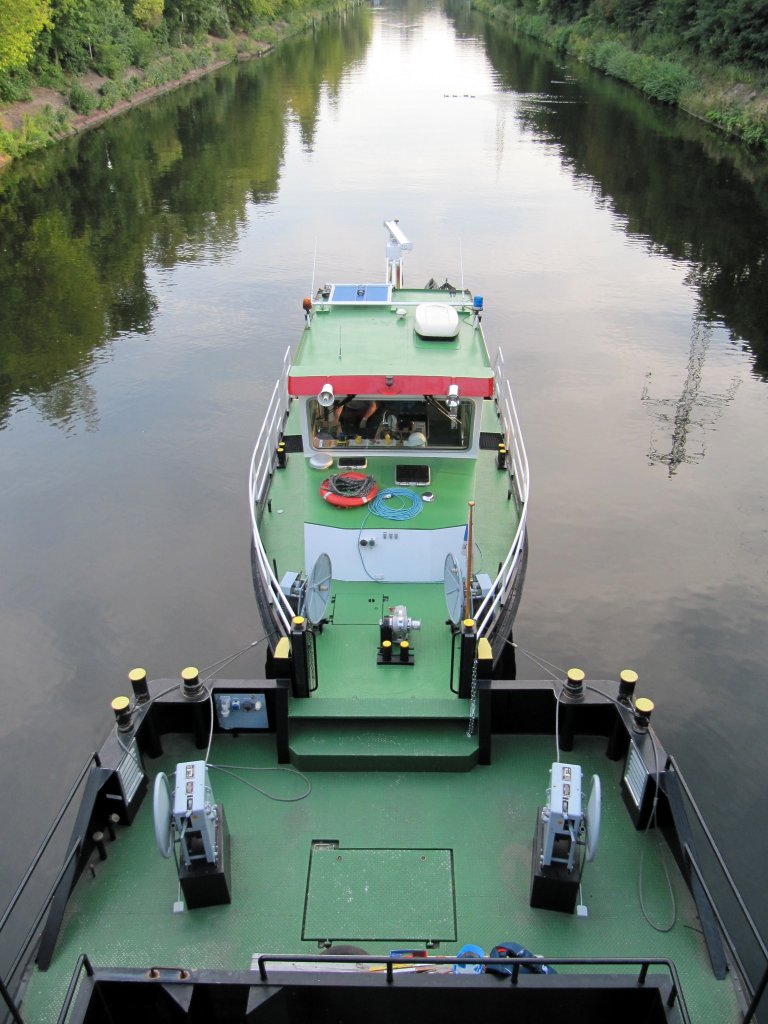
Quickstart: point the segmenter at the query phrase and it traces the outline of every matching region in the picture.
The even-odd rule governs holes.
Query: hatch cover
[[[310,858],[302,935],[303,940],[407,941],[412,942],[456,942],[456,921],[453,858],[452,849],[344,849],[330,842],[313,843]]]

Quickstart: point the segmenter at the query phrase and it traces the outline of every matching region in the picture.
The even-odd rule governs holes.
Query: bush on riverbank
[[[20,36],[13,46],[0,44],[0,165],[42,147],[81,128],[99,115],[191,76],[203,69],[265,52],[278,39],[307,28],[318,18],[346,5],[347,0],[164,0],[133,0],[131,18],[118,0],[16,0]],[[31,22],[22,15],[30,4],[47,8],[48,18],[32,37],[21,38]]]
[[[616,8],[620,4],[602,0],[580,4],[581,17],[569,22],[553,20],[552,13],[562,9],[552,0],[534,13],[522,6],[497,0],[473,0],[473,6],[487,14],[504,20],[516,29],[639,89],[654,101],[675,105],[758,148],[768,148],[768,71],[762,69],[759,60],[740,65],[720,65],[698,52],[683,38],[671,31],[642,31],[628,27],[619,31],[615,20],[600,18],[597,12]]]

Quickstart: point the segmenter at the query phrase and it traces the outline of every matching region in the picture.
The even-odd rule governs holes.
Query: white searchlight
[[[324,408],[329,408],[333,405],[334,399],[334,390],[331,383],[327,382],[323,386],[318,394],[317,399],[320,406]]]

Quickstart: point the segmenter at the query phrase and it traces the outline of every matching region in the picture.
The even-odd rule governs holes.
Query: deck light
[[[328,408],[332,406],[334,401],[334,390],[332,385],[330,382],[326,382],[321,389],[317,399],[320,406],[324,408]]]

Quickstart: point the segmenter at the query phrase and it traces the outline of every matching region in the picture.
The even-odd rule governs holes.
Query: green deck
[[[325,629],[315,639],[319,685],[311,701],[291,700],[291,751],[294,764],[317,770],[336,757],[366,768],[468,770],[477,762],[477,740],[465,738],[470,701],[458,701],[451,691],[451,644],[443,584],[334,580]],[[305,521],[359,533],[362,528],[427,531],[466,524],[469,500],[474,500],[475,571],[494,577],[519,524],[520,509],[508,496],[509,475],[497,468],[495,450],[481,450],[477,459],[419,459],[431,466],[430,488],[436,497],[411,521],[391,523],[370,514],[369,508],[334,509],[319,496],[320,483],[333,470],[317,471],[301,453],[290,455],[285,469],[275,471],[270,489],[270,504],[263,512],[259,532],[269,559],[277,564],[278,578],[286,571],[308,570],[298,554],[303,551]],[[410,635],[414,665],[378,665],[379,622],[391,606],[403,604],[422,627]],[[369,456],[366,472],[375,476],[381,490],[393,484],[396,458]],[[499,430],[494,403],[484,402],[480,427],[489,434]],[[285,435],[298,432],[297,402],[293,404]],[[351,716],[358,721],[353,735],[346,723]],[[452,677],[456,686],[458,654]]]
[[[450,956],[465,942],[477,943],[487,952],[499,941],[516,940],[537,952],[557,956],[666,956],[676,963],[694,1024],[739,1020],[731,981],[716,982],[706,970],[706,953],[693,903],[675,868],[670,866],[678,909],[676,926],[668,933],[656,932],[643,918],[636,893],[641,854],[645,850],[645,905],[657,923],[669,921],[670,906],[655,834],[637,833],[630,824],[618,790],[619,766],[603,757],[604,741],[578,739],[572,757],[582,765],[586,777],[597,771],[603,780],[603,825],[599,855],[583,872],[583,900],[590,912],[587,918],[531,908],[528,903],[534,825],[555,754],[552,739],[533,736],[494,737],[494,765],[459,774],[387,772],[312,773],[312,793],[296,803],[276,803],[219,770],[210,771],[216,800],[224,805],[231,833],[233,903],[227,906],[172,913],[179,895],[174,862],[161,859],[155,844],[149,799],[131,828],[121,828],[105,863],[96,862],[96,878],[85,872],[74,893],[53,964],[46,974],[33,973],[23,1008],[28,1021],[55,1022],[77,956],[85,950],[96,965],[248,968],[255,952],[317,953],[316,936],[356,942],[374,954],[447,935],[437,951]],[[210,757],[213,764],[274,767],[274,737],[216,736]],[[299,796],[306,786],[302,778],[283,771],[250,772],[248,781],[275,796]],[[149,769],[172,772],[176,762],[200,756],[188,738],[165,739],[166,755]],[[309,871],[314,840],[338,841],[339,849]],[[451,916],[455,898],[455,942]]]
[[[421,513],[413,519],[396,525],[397,529],[431,530],[467,523],[469,500],[476,501],[474,514],[476,553],[481,554],[474,570],[495,576],[499,562],[506,556],[519,521],[519,510],[514,500],[508,500],[509,475],[497,468],[495,450],[479,451],[477,459],[414,457],[413,452],[400,452],[392,456],[366,454],[368,463],[365,472],[375,477],[380,490],[394,484],[395,465],[409,460],[430,466],[431,480],[428,490],[434,493],[435,501],[424,504]],[[274,471],[269,492],[271,507],[265,509],[259,524],[260,535],[268,557],[276,559],[279,574],[289,569],[297,571],[308,567],[297,564],[297,554],[304,551],[304,522],[359,531],[364,522],[370,528],[388,526],[386,521],[370,515],[367,506],[342,510],[331,506],[320,495],[321,484],[328,475],[339,471],[337,464],[326,470],[313,469],[304,454],[295,453],[288,456],[286,468]],[[494,403],[486,400],[482,405],[481,429],[491,435],[500,430]],[[300,433],[298,403],[293,401],[284,433],[288,436]],[[331,453],[337,456],[358,453],[337,448]]]

